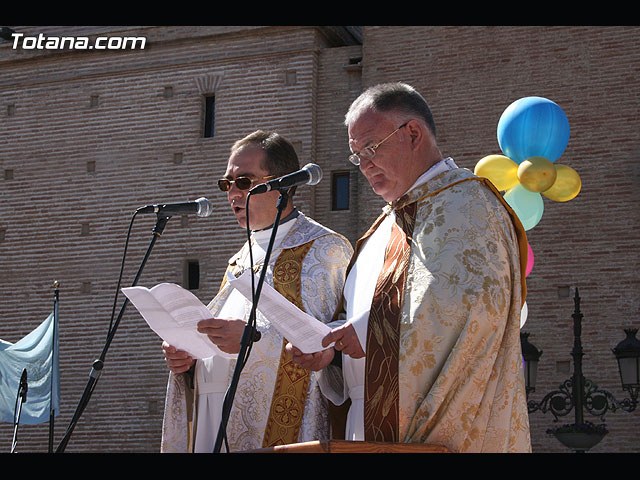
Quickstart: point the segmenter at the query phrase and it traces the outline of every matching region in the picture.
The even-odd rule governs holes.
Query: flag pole
[[[54,393],[54,381],[56,377],[55,372],[56,340],[57,336],[58,316],[59,290],[59,282],[54,280],[54,309],[52,345],[51,371],[50,384],[50,409],[49,432],[49,445],[48,452],[53,454],[53,440],[54,426],[55,410],[53,405]]]

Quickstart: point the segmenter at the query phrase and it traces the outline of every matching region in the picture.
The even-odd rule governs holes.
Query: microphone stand
[[[54,385],[55,375],[54,368],[56,365],[56,356],[58,352],[57,330],[59,321],[58,317],[59,305],[59,281],[54,281],[54,308],[53,329],[52,352],[51,367],[50,394],[49,417],[49,440],[48,453],[53,453],[53,443],[54,429],[55,409],[53,404],[54,398],[54,391],[58,390]],[[59,411],[59,404],[58,406],[58,413]]]
[[[108,334],[106,343],[99,358],[93,363],[88,382],[68,428],[55,453],[63,452],[67,445],[71,435],[80,417],[87,405],[102,371],[107,351],[115,335],[118,326],[126,308],[129,302],[127,297],[122,306],[116,321]],[[153,236],[145,255],[139,267],[132,286],[136,286],[157,239],[161,236],[163,231],[170,216],[158,214],[156,224],[152,232]]]
[[[22,408],[23,403],[26,403],[27,399],[27,392],[28,388],[27,379],[27,372],[26,368],[23,370],[16,399],[16,405],[14,413],[14,431],[11,449],[11,453],[14,453],[17,445],[17,437],[18,429]]]
[[[246,360],[245,356],[250,347],[255,340],[254,336],[256,332],[255,328],[256,312],[261,291],[276,235],[281,215],[288,202],[288,188],[286,189],[280,189],[280,195],[277,204],[277,214],[274,222],[270,239],[266,252],[259,280],[255,291],[253,295],[253,303],[249,319],[245,327],[241,341],[241,347],[239,352],[231,381],[225,396],[222,408],[222,414],[213,453],[220,453],[223,441],[226,436],[226,428],[240,376]],[[247,228],[249,228],[249,219],[247,214]],[[250,197],[247,197],[247,205],[248,203]]]

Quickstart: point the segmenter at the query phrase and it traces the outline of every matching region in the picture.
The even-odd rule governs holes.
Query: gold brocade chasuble
[[[294,443],[328,438],[329,432],[326,401],[320,390],[315,371],[308,376],[292,367],[288,358],[282,359],[283,337],[269,320],[258,311],[257,324],[263,337],[253,346],[240,378],[227,430],[229,449],[237,451],[252,450],[276,443]],[[266,281],[305,312],[325,323],[329,322],[342,292],[345,270],[353,250],[347,239],[300,213],[280,242],[269,264]],[[184,453],[196,451],[212,451],[225,391],[231,379],[236,359],[221,352],[210,359],[203,359],[200,369],[195,369],[192,384],[190,375],[169,373],[162,429],[161,452]],[[226,284],[224,274],[221,289],[207,306],[214,317],[247,318],[252,304]],[[249,242],[228,260],[227,270],[237,276],[247,267]],[[254,267],[254,271],[265,269],[264,262]]]
[[[367,334],[365,377],[364,429],[366,440],[377,441],[402,442],[407,440],[399,437],[399,416],[397,412],[399,402],[400,390],[398,383],[398,375],[400,324],[400,317],[409,261],[402,258],[411,255],[412,236],[417,204],[423,202],[445,190],[463,182],[472,181],[483,183],[495,196],[506,209],[512,221],[516,234],[519,252],[521,299],[522,305],[526,298],[526,290],[525,269],[527,261],[527,243],[526,234],[519,219],[494,186],[487,179],[472,176],[463,178],[421,195],[408,195],[385,207],[385,212],[380,215],[365,234],[358,240],[353,256],[347,270],[347,275],[353,265],[363,244],[380,225],[388,213],[389,209],[395,209],[397,225],[393,225],[390,244],[395,241],[398,258],[392,259],[389,255],[389,243],[385,255],[385,262],[374,295]],[[386,278],[387,288],[394,295],[382,293],[382,285]],[[334,319],[345,309],[340,305]],[[402,234],[401,227],[408,226],[407,231]]]

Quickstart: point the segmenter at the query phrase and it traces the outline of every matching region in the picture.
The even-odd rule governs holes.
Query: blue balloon
[[[530,191],[518,184],[510,189],[504,194],[504,198],[514,211],[520,220],[526,232],[536,226],[540,221],[542,217],[544,209],[544,203],[540,193]]]
[[[570,131],[568,119],[562,109],[553,101],[540,97],[525,97],[514,102],[506,108],[499,120],[497,130],[498,143],[504,155],[508,157],[518,164],[530,157],[539,156],[554,162],[562,155],[568,143]]]

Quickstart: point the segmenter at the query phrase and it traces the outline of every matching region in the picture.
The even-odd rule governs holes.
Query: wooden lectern
[[[245,453],[452,453],[449,449],[443,446],[414,443],[394,443],[359,441],[331,440],[329,441],[312,441],[258,449],[244,452]]]

